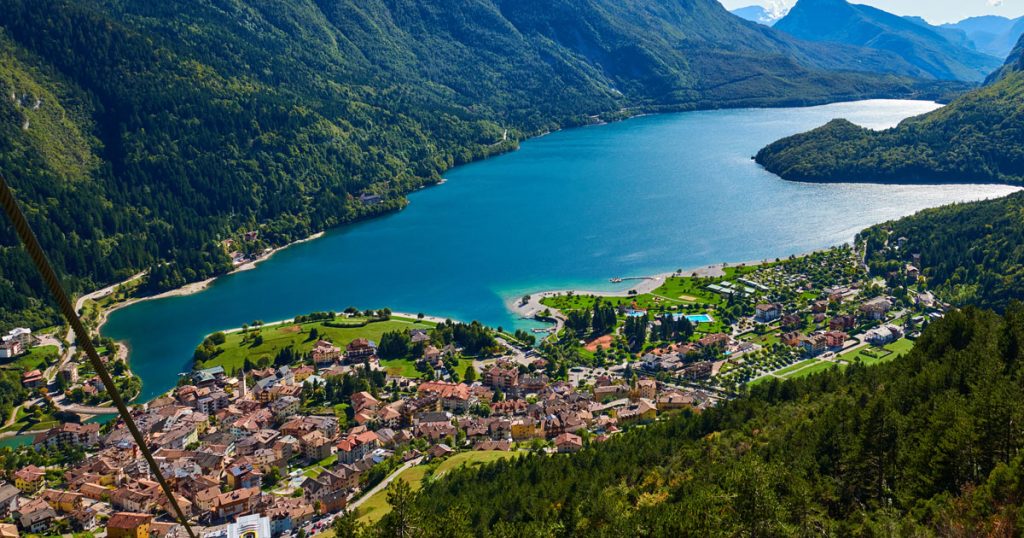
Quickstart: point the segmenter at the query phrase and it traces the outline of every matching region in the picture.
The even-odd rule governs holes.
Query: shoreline
[[[630,291],[635,291],[637,295],[651,293],[665,283],[668,278],[682,276],[711,277],[720,277],[725,275],[724,268],[729,267],[760,265],[772,261],[766,259],[757,261],[735,262],[720,262],[686,270],[658,273],[650,276],[628,277],[641,281],[636,285],[624,290],[613,290],[605,291],[578,289],[566,289],[546,290],[527,293],[531,299],[524,305],[521,300],[522,296],[506,298],[505,303],[509,311],[520,318],[552,323],[538,319],[536,315],[548,309],[552,314],[554,334],[560,330],[565,319],[564,314],[559,310],[542,304],[541,300],[551,297],[571,293],[578,296],[627,297],[631,295]],[[796,256],[805,256],[821,250],[814,250]]]
[[[119,310],[142,302],[167,298],[186,296],[198,293],[205,290],[217,279],[245,271],[253,270],[261,263],[269,259],[279,252],[295,245],[321,238],[327,232],[321,231],[299,240],[274,248],[257,258],[239,265],[235,267],[229,272],[200,281],[189,283],[177,288],[149,296],[132,298],[103,310],[99,318],[95,329],[97,333],[101,333],[103,325],[107,322],[109,315]],[[127,356],[129,352],[125,351],[126,364],[128,364]],[[106,295],[102,295],[93,298],[97,299]]]
[[[391,311],[390,320],[396,317],[403,318],[408,318],[413,320],[429,322],[437,324],[443,323],[448,320],[459,321],[452,318],[444,318],[436,316],[424,315],[422,319],[418,318],[419,314],[414,314],[402,312],[397,312]],[[287,319],[279,320],[262,324],[260,328],[266,328],[295,323],[295,318],[289,318]],[[241,327],[234,327],[213,332],[222,332],[226,334],[231,334],[243,331]],[[249,327],[250,331],[254,327]],[[344,314],[339,311],[338,314]]]

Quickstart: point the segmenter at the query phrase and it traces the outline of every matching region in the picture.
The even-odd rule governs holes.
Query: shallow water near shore
[[[797,109],[742,109],[647,116],[613,124],[562,131],[524,142],[519,151],[448,171],[446,184],[412,194],[410,207],[401,212],[327,232],[324,237],[286,249],[253,269],[216,280],[208,289],[193,295],[142,302],[112,313],[103,334],[129,343],[131,369],[143,378],[143,401],[174,386],[177,374],[190,368],[192,351],[206,334],[256,320],[271,321],[319,310],[389,307],[397,311],[420,312],[507,327],[533,327],[508,311],[505,301],[529,291],[572,288],[625,289],[631,282],[613,285],[608,278],[648,275],[727,261],[773,259],[846,242],[866,226],[948,203],[1007,195],[1015,188],[993,185],[937,185],[806,184],[786,182],[762,170],[750,157],[765,144],[841,117],[871,128],[893,127],[900,119],[935,109],[935,103],[908,101],[867,101]]]

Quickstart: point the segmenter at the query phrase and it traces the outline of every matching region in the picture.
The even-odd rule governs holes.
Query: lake
[[[189,371],[192,352],[206,334],[257,320],[269,322],[319,310],[386,307],[403,312],[420,312],[507,327],[532,326],[509,313],[505,301],[529,291],[571,288],[614,289],[608,278],[647,275],[727,261],[734,262],[781,257],[847,242],[866,226],[946,203],[1006,195],[1016,189],[1005,186],[904,186],[861,184],[806,184],[786,182],[763,170],[750,159],[765,144],[842,117],[871,128],[883,128],[938,107],[930,102],[876,100],[797,109],[744,109],[653,115],[610,124],[562,131],[525,142],[519,151],[450,170],[447,184],[413,193],[405,211],[330,231],[320,239],[292,246],[252,270],[223,277],[202,293],[139,303],[113,313],[102,333],[129,344],[131,368],[144,380],[142,398],[148,399],[174,386],[178,372]]]

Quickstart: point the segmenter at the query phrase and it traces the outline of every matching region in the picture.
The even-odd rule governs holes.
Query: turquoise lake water
[[[1005,186],[905,186],[854,184],[817,185],[786,182],[762,170],[749,158],[763,145],[841,116],[873,129],[892,126],[901,119],[936,108],[932,102],[868,101],[798,109],[742,109],[647,116],[617,123],[558,132],[523,143],[519,151],[448,171],[446,184],[414,193],[406,211],[330,231],[323,238],[288,248],[252,270],[224,277],[199,294],[140,303],[114,313],[102,332],[129,344],[131,368],[142,377],[145,400],[174,386],[177,373],[189,370],[191,353],[206,334],[260,319],[268,322],[318,310],[389,307],[396,311],[420,312],[507,327],[528,325],[508,312],[505,301],[529,291],[567,288],[616,289],[607,279],[654,274],[726,261],[735,262],[780,257],[847,242],[866,226],[950,202],[1006,195],[1014,190]]]

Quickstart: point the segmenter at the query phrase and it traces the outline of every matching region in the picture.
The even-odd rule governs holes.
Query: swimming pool
[[[688,314],[684,316],[691,322],[695,324],[704,323],[713,323],[714,319],[710,315],[706,314]],[[677,320],[684,315],[681,314],[675,314],[674,316]]]

